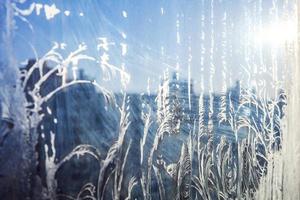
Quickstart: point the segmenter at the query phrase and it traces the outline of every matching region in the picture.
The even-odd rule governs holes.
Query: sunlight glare
[[[273,46],[277,46],[292,42],[296,40],[297,32],[297,25],[295,22],[291,21],[283,21],[275,23],[268,25],[270,26],[262,27],[261,29],[256,36],[255,41],[260,44],[265,44]]]

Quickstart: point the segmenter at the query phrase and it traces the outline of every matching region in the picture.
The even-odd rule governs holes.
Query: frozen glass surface
[[[298,118],[300,97],[299,80],[298,0],[94,0],[2,0],[0,4],[0,171],[0,199],[74,199],[79,200],[180,199],[216,200],[227,199],[300,199],[299,146],[300,138]]]

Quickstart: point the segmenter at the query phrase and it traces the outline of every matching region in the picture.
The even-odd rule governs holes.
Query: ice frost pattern
[[[191,66],[193,61],[191,36],[187,37],[182,33],[183,17],[179,13],[175,19],[176,45],[178,50],[185,41],[188,46],[186,61],[188,75],[186,80],[180,76],[184,67],[178,52],[174,67],[163,69],[154,93],[150,91],[150,78],[145,89],[146,93],[129,93],[127,87],[133,77],[139,74],[129,74],[126,61],[132,56],[126,32],[119,31],[121,41],[102,35],[95,38],[98,43],[92,47],[82,42],[69,52],[66,47],[73,44],[54,42],[52,48],[42,56],[29,61],[20,69],[17,89],[23,92],[26,128],[30,132],[25,142],[30,144],[37,154],[26,152],[37,164],[38,170],[29,184],[38,199],[88,199],[92,200],[111,199],[245,199],[253,199],[265,197],[282,197],[282,175],[280,158],[286,124],[285,111],[287,104],[287,95],[284,88],[289,67],[295,59],[295,48],[293,40],[266,47],[259,40],[265,40],[262,35],[250,35],[253,28],[262,29],[262,1],[241,1],[244,6],[244,21],[248,30],[238,41],[232,39],[235,33],[234,18],[223,1],[201,1],[200,30],[201,39],[199,55],[199,92],[193,88]],[[49,22],[60,15],[71,16],[74,12],[58,7],[54,4],[31,3],[27,9],[20,8],[25,1],[11,3],[7,1],[6,5],[14,15],[11,20],[25,23],[34,31],[29,17],[35,13],[38,17],[43,13]],[[283,16],[284,20],[293,19],[293,7],[296,1],[286,1],[282,4],[272,1],[275,6],[270,8],[272,12],[270,16]],[[101,70],[100,78],[91,79],[84,74],[81,63],[88,63]],[[230,65],[236,64],[235,57],[239,53],[240,71],[244,79],[235,83]],[[102,84],[102,80],[114,84],[113,77],[118,77],[120,83],[119,92],[112,91]],[[120,15],[126,20],[130,20],[131,12],[122,9]],[[161,16],[168,14],[168,9],[161,7],[159,11]],[[214,81],[222,82],[220,91],[216,91]],[[89,115],[95,116],[95,123],[78,121],[90,120]],[[95,48],[97,53],[90,53],[89,48]],[[1,140],[8,136],[3,131]],[[161,56],[166,55],[162,45]],[[272,191],[267,185],[276,185]],[[86,17],[81,11],[78,16]],[[117,55],[119,62],[113,61]],[[42,188],[35,188],[38,183]],[[283,61],[284,57],[291,62]],[[280,69],[285,72],[277,73]],[[251,18],[257,14],[257,18]],[[90,128],[84,132],[90,124]]]

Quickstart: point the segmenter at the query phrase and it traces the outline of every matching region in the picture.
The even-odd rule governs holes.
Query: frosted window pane
[[[299,81],[298,6],[297,0],[229,0],[153,1],[35,0],[2,0],[0,4],[0,149],[0,199],[89,199],[93,200],[126,199],[199,199],[300,199],[300,174],[298,168],[300,163],[298,119],[300,96]]]

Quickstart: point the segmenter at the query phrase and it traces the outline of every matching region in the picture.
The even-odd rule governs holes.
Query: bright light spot
[[[161,7],[161,15],[164,15],[164,9],[165,8]]]
[[[147,85],[147,93],[149,97],[150,95],[150,78],[148,76]]]
[[[71,11],[68,10],[64,11],[64,14],[67,16],[71,15],[70,14],[70,12]]]
[[[161,55],[165,55],[165,51],[164,46],[161,46]]]
[[[79,14],[81,17],[85,15],[83,14],[85,13],[81,12]]]
[[[44,4],[44,9],[46,17],[47,20],[51,20],[49,19],[56,17],[54,16],[60,13],[60,10],[57,8],[55,4],[53,4],[50,6],[46,4],[45,6]]]
[[[124,39],[128,38],[127,37],[127,36],[123,31],[121,34]]]
[[[52,110],[48,107],[47,106],[47,111],[50,116],[52,114]]]
[[[105,37],[99,37],[98,40],[99,40],[99,44],[97,46],[97,50],[104,49],[106,51],[110,50],[109,49],[110,44],[111,45],[115,45],[116,44],[112,42],[108,42],[108,39]]]
[[[177,44],[180,44],[181,43],[180,40],[179,27],[180,29],[180,22],[177,18],[176,23],[176,40]]]
[[[60,47],[61,49],[65,49],[66,45],[65,43],[60,43]]]
[[[122,52],[122,56],[125,56],[127,52],[127,44],[125,43],[120,43]]]
[[[282,21],[280,22],[274,23],[262,28],[255,37],[255,42],[259,44],[268,44],[274,46],[276,46],[295,41],[296,40],[297,32],[297,25],[295,22],[289,21]]]
[[[123,10],[122,13],[123,17],[126,18],[127,18],[127,12]]]
[[[41,10],[43,7],[43,5],[38,3],[35,4],[36,14],[39,15],[40,15]]]

